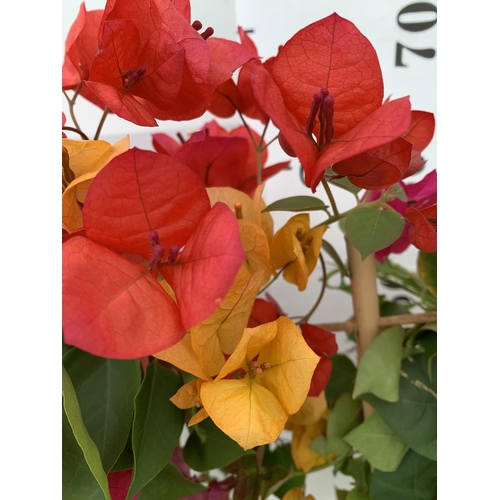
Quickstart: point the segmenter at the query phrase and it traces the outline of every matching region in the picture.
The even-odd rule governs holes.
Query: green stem
[[[262,293],[268,288],[275,282],[285,269],[286,265],[272,278],[272,279],[269,283],[264,286],[259,292],[260,295]]]
[[[241,112],[237,108],[237,111],[248,134],[256,151],[257,155],[257,161],[256,182],[258,187],[262,182],[262,154],[265,148],[262,146],[265,134],[270,120],[267,121],[263,131],[258,145],[253,136],[252,130],[250,128]]]
[[[324,176],[321,180],[321,182],[325,190],[329,200],[335,217],[339,217],[339,212],[336,205],[334,198],[328,183],[325,179]]]
[[[324,260],[320,252],[319,259],[321,264],[323,277],[322,281],[322,285],[320,293],[315,303],[309,312],[301,319],[300,323],[306,323],[318,307],[322,299],[326,289],[326,282],[327,284],[326,275],[326,268]]]
[[[269,124],[270,120],[268,119],[263,130],[260,140],[259,144],[259,148],[263,150],[263,144],[265,135]]]
[[[270,146],[274,141],[278,139],[278,135],[277,135],[263,147],[263,151],[264,150]]]
[[[350,209],[345,212],[339,213],[337,217],[334,215],[328,218],[324,221],[316,225],[313,229],[323,225],[328,225],[337,222],[342,219],[348,216],[351,212],[357,208],[357,206]],[[369,203],[363,204],[364,207],[372,207],[376,208],[383,207],[391,210],[395,210],[380,199],[377,200]]]
[[[103,114],[100,121],[94,137],[94,140],[98,140],[99,137],[103,126],[106,119],[109,113],[110,109],[106,106],[104,110]]]
[[[263,150],[259,147],[257,150],[257,164],[256,181],[258,187],[262,182],[262,156]]]
[[[318,224],[311,229],[314,229],[323,225],[329,225],[338,221],[346,217],[349,213],[353,211],[355,207],[354,208],[342,213],[341,213],[337,216],[332,216],[328,218],[324,221]]]
[[[256,478],[257,484],[254,490],[254,494],[253,496],[255,500],[259,500],[261,497],[261,471],[264,454],[265,450],[265,446],[258,446],[256,450]]]
[[[237,109],[237,111],[241,119],[244,126],[245,127],[250,138],[256,151],[258,151],[259,147],[256,142],[253,136],[252,131],[244,118],[244,117],[241,112]]]

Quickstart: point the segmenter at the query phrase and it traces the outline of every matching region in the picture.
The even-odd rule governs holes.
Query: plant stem
[[[348,256],[353,306],[357,327],[356,336],[357,342],[358,364],[366,350],[378,334],[379,328],[379,305],[377,289],[375,258],[374,254],[371,254],[363,260],[360,253],[346,237],[347,252]],[[365,419],[374,412],[373,408],[363,401],[363,411]]]
[[[316,225],[314,228],[318,227],[322,225],[328,225],[337,222],[342,219],[348,216],[351,212],[357,208],[357,206],[342,213],[339,213],[338,216],[334,215],[328,218],[324,221]],[[364,207],[372,207],[377,208],[381,206],[388,209],[395,210],[387,204],[383,200],[379,199],[373,202],[363,204]]]
[[[65,126],[61,129],[64,130],[74,132],[80,135],[83,140],[89,140],[89,138],[78,128],[69,126]]]
[[[274,141],[278,139],[278,135],[275,136],[275,137],[264,146],[263,147],[262,149],[264,150],[270,146]]]
[[[245,127],[250,138],[256,151],[258,151],[259,147],[259,146],[256,142],[253,136],[252,131],[244,118],[244,117],[241,112],[237,109],[237,111],[241,119],[244,126]]]
[[[258,187],[262,182],[262,156],[264,149],[266,148],[262,146],[264,139],[265,134],[270,120],[267,121],[260,138],[259,144],[257,144],[253,136],[252,131],[248,125],[241,112],[237,108],[237,111],[248,134],[256,151],[257,156],[256,175],[256,182]]]
[[[286,264],[263,288],[259,291],[259,294],[263,293],[266,289],[270,287],[278,278],[284,270],[286,266]]]
[[[104,110],[103,114],[100,121],[94,137],[94,140],[98,140],[99,137],[103,126],[106,119],[109,113],[110,109],[106,106]]]
[[[325,190],[329,200],[331,207],[333,211],[334,217],[339,217],[340,214],[338,210],[332,193],[328,183],[325,179],[324,176],[321,180],[321,182]]]
[[[262,182],[262,156],[263,150],[259,147],[257,150],[257,164],[256,181],[258,187]]]
[[[256,453],[256,477],[257,485],[254,491],[254,496],[253,494],[255,500],[259,500],[261,497],[261,471],[264,454],[265,450],[265,446],[257,446]]]
[[[74,107],[76,99],[78,96],[82,86],[82,81],[78,86],[75,90],[75,91],[73,96],[71,100],[63,89],[63,93],[67,99],[69,111],[75,128],[81,131],[81,128],[78,123],[76,119],[76,117],[74,113]]]
[[[407,314],[381,317],[378,322],[378,328],[381,329],[396,325],[406,325],[419,324],[437,321],[437,312],[425,312],[427,313]],[[357,330],[357,323],[355,319],[343,322],[318,324],[316,326],[332,332],[341,331],[353,331]]]
[[[323,276],[321,290],[319,295],[315,303],[309,312],[301,319],[300,323],[307,322],[312,315],[320,304],[326,289],[326,285],[327,281],[326,274],[327,274],[326,269],[325,262],[320,252],[319,259],[321,264]]]
[[[270,120],[268,119],[264,127],[263,131],[261,135],[260,141],[258,146],[259,148],[259,149],[263,150],[264,137],[266,133]]]

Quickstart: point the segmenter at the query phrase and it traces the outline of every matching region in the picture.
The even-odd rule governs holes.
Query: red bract
[[[78,236],[69,239],[63,246],[63,329],[66,342],[99,356],[124,359],[145,356],[166,349],[180,340],[187,329],[207,317],[227,293],[245,256],[240,241],[238,223],[231,210],[223,204],[216,204],[212,209],[204,187],[189,168],[164,155],[133,149],[112,160],[96,177],[89,189],[83,210],[86,238]],[[176,295],[174,301],[157,281],[158,269],[168,279]],[[139,254],[150,263],[142,265],[132,262],[116,252]]]
[[[254,303],[248,323],[247,328],[253,328],[260,325],[272,322],[278,319],[281,314],[281,312],[277,309],[276,305],[263,299],[257,298]]]
[[[315,370],[311,383],[310,391],[307,396],[317,397],[325,388],[330,378],[332,367],[332,363],[330,356],[337,354],[338,348],[335,337],[335,334],[316,326],[305,323],[299,325],[302,331],[303,336],[309,347],[321,358]]]
[[[102,19],[99,35],[99,52],[93,62],[89,81],[84,86],[119,116],[140,125],[155,126],[157,119],[187,120],[201,116],[208,108],[213,92],[218,85],[231,77],[233,71],[253,57],[252,53],[241,45],[227,40],[208,38],[214,32],[210,28],[200,34],[201,23],[189,24],[190,7],[187,1],[145,0],[138,2],[131,0],[115,0],[107,3]]]
[[[422,158],[421,152],[429,145],[434,135],[435,127],[435,119],[432,113],[421,111],[412,111],[412,118],[410,126],[407,132],[402,137],[412,144],[412,158],[408,169],[403,177],[403,178],[407,178],[422,169],[426,162]]]
[[[352,23],[334,14],[299,31],[279,52],[268,72],[259,62],[253,61],[250,66],[252,87],[258,103],[280,130],[280,142],[286,151],[298,157],[305,171],[305,181],[314,191],[324,172],[328,167],[348,158],[383,146],[400,137],[410,126],[410,105],[408,96],[382,104],[383,86],[381,71],[376,52],[371,44]]]
[[[110,494],[112,500],[126,500],[127,495],[131,480],[133,471],[131,468],[127,470],[113,472],[109,473],[107,477],[109,486],[109,490]],[[137,493],[131,500],[138,500],[140,496],[140,493]]]
[[[399,184],[406,194],[407,201],[403,201],[398,198],[388,202],[391,207],[407,219],[407,222],[420,220],[419,216],[412,215],[413,210],[420,211],[431,207],[437,203],[437,183],[436,170],[429,172],[420,182],[412,184],[406,184],[400,181]],[[412,242],[418,248],[423,250],[420,245],[415,243],[418,239],[412,241],[409,236],[410,230],[410,225],[406,224],[400,237],[393,243],[389,246],[379,251],[375,252],[376,259],[382,261],[391,253],[399,254],[405,251]],[[381,191],[371,191],[369,200],[374,201],[380,197]],[[410,219],[408,216],[408,209],[410,212]],[[435,243],[435,236],[433,236],[434,241]]]
[[[110,162],[95,178],[88,192],[82,213],[87,237],[118,252],[128,252],[138,254],[148,259],[151,255],[150,232],[154,230],[158,232],[160,242],[167,249],[174,245],[183,247],[210,208],[210,203],[204,187],[189,168],[169,157],[152,152],[133,148]]]
[[[434,134],[435,122],[433,114],[421,111],[412,111],[410,128],[401,137],[382,147],[375,150],[358,155],[338,163],[333,166],[336,176],[348,176],[349,180],[355,185],[362,188],[372,190],[386,188],[402,179],[410,176],[421,169],[425,163],[422,159],[421,153],[430,142]]]
[[[66,38],[65,47],[66,51],[62,71],[62,89],[74,89],[84,80],[88,79],[92,62],[98,50],[98,29],[103,14],[103,10],[98,10],[86,11],[84,3],[82,2],[77,18],[71,27]]]
[[[260,107],[255,99],[251,85],[249,62],[242,66],[238,75],[238,82],[236,85],[232,79],[224,82],[217,88],[213,96],[209,109],[211,113],[219,117],[225,118],[233,116],[237,110],[242,114],[251,118],[257,119],[264,123],[268,120],[268,116]],[[242,45],[252,52],[255,57],[259,57],[255,44],[242,28],[238,27],[239,34]]]
[[[122,359],[139,357],[157,352],[180,341],[185,331],[182,325],[178,308],[173,300],[169,297],[151,274],[142,266],[131,263],[114,252],[85,238],[75,237],[63,245],[63,329],[66,343],[77,347],[98,356]]]
[[[256,186],[257,156],[254,143],[259,144],[261,138],[256,132],[252,130],[253,142],[249,137],[247,129],[241,126],[228,132],[213,121],[203,126],[202,130],[192,135],[188,141],[181,145],[164,133],[153,134],[153,145],[157,151],[169,155],[192,168],[206,187],[232,187],[253,196]],[[262,169],[262,180],[264,181],[289,166],[289,162],[282,162]],[[261,157],[262,168],[267,161],[268,153],[265,149]]]
[[[410,226],[408,237],[411,243],[423,252],[432,253],[437,251],[437,204],[423,209],[408,208],[406,212],[406,218]]]
[[[124,18],[104,22],[102,39],[100,45],[100,50],[93,63],[89,81],[85,82],[85,87],[119,116],[139,125],[152,126],[156,125],[153,105],[162,108],[173,104],[182,84],[181,77],[185,54],[183,49],[165,30],[155,30],[144,40],[133,21]]]
[[[233,283],[237,272],[246,257],[241,245],[237,221],[232,211],[224,203],[216,203],[203,220],[186,244],[184,249],[179,255],[178,259],[170,265],[163,265],[158,269],[172,287],[176,295],[184,327],[187,329],[199,323],[211,314],[222,300]]]

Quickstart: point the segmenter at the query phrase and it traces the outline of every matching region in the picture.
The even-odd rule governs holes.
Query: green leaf
[[[274,490],[273,494],[278,497],[282,499],[286,492],[293,488],[297,487],[304,488],[305,486],[305,479],[306,475],[300,471],[295,471],[295,475],[291,479],[286,482],[275,491]]]
[[[164,469],[151,481],[141,490],[140,496],[140,500],[174,500],[181,499],[187,496],[201,492],[206,490],[207,488],[199,483],[196,483],[186,478],[172,463],[168,463]]]
[[[325,396],[330,407],[332,407],[339,396],[343,393],[352,393],[354,388],[354,384],[356,376],[356,368],[350,359],[344,355],[336,355],[329,358],[332,360],[332,371],[327,385],[325,388]]]
[[[370,500],[435,500],[437,497],[437,463],[409,450],[399,467],[395,472],[384,472],[375,470],[372,476],[370,487]]]
[[[278,446],[273,450],[266,446],[262,464],[265,467],[277,464],[283,465],[286,469],[290,468],[293,464],[293,460],[291,454],[291,444],[285,444],[281,446]]]
[[[353,398],[357,398],[361,394],[370,392],[387,401],[398,401],[399,375],[401,363],[402,346],[404,335],[404,330],[399,324],[388,328],[381,332],[370,345],[364,354],[359,364],[355,385],[353,393]]]
[[[130,432],[130,434],[124,449],[113,466],[111,472],[121,471],[131,469],[133,469],[134,465],[134,459],[132,445],[132,437]]]
[[[347,277],[349,273],[348,272],[346,267],[342,261],[340,257],[332,245],[328,241],[323,239],[322,242],[322,248],[332,259],[336,264],[339,271],[342,277]]]
[[[397,198],[404,202],[408,201],[408,198],[406,193],[401,185],[402,184],[397,183],[395,184],[389,188],[389,191]]]
[[[190,436],[184,448],[183,455],[184,459],[188,466],[197,471],[206,471],[226,466],[244,455],[255,454],[253,450],[246,451],[217,427],[211,419],[207,418],[197,425],[205,437],[203,443],[198,432],[193,432]]]
[[[389,259],[385,259],[383,263],[376,262],[377,275],[381,281],[383,285],[392,288],[400,288],[420,298],[422,307],[427,310],[436,310],[437,304],[437,300],[420,280],[417,274],[411,273],[404,268],[394,263]]]
[[[325,436],[318,436],[312,441],[310,445],[310,449],[323,456],[327,456],[328,452],[328,444]]]
[[[295,196],[282,199],[268,205],[262,212],[281,211],[301,212],[308,211],[324,210],[327,211],[328,207],[322,200],[311,196]]]
[[[176,407],[169,399],[181,388],[181,378],[155,360],[148,365],[144,379],[135,400],[135,415],[132,430],[132,443],[134,454],[134,470],[130,488],[127,496],[127,500],[131,498],[148,483],[165,467],[178,443],[184,424],[184,412]]]
[[[360,252],[362,260],[375,251],[380,250],[390,245],[401,235],[405,223],[403,217],[398,213],[393,210],[382,210],[364,207],[361,206],[356,208],[349,213],[346,219],[345,227],[346,235],[352,243]]]
[[[396,301],[397,300],[389,301],[383,300],[380,304],[380,310],[379,308],[380,316],[383,317],[397,315],[408,314],[410,309],[415,305],[413,302],[409,301],[408,302],[400,300]]]
[[[103,491],[88,466],[81,448],[76,440],[66,414],[63,409],[62,415],[62,497],[66,500],[103,500],[105,497]]]
[[[97,357],[74,347],[63,359],[63,363],[72,381],[79,402],[83,420],[90,436],[97,446],[99,450],[105,472],[109,472],[125,447],[130,431],[134,409],[134,399],[140,385],[141,374],[139,360],[120,360]]]
[[[328,417],[326,433],[327,444],[326,455],[330,453],[337,455],[341,455],[349,451],[351,447],[342,438],[355,427],[360,424],[362,419],[360,414],[361,402],[352,400],[351,394],[343,393],[337,400]]]
[[[348,495],[349,493],[349,491],[345,490],[343,490],[335,489],[337,500],[347,500]]]
[[[355,487],[354,489],[349,492],[346,498],[346,500],[370,500],[369,494],[366,492],[367,493],[362,493],[359,488]]]
[[[63,362],[65,357],[65,356],[74,349],[76,349],[72,346],[70,346],[64,343],[64,340],[62,343],[62,356]]]
[[[400,379],[399,398],[397,402],[390,402],[384,401],[371,394],[365,394],[361,397],[372,405],[385,422],[403,442],[409,445],[412,450],[432,460],[437,460],[437,366],[436,357],[431,359],[431,376],[429,376],[426,355],[420,355],[403,360],[401,367],[402,375]]]
[[[367,418],[362,424],[354,429],[343,438],[360,452],[370,463],[373,467],[382,471],[389,472],[395,471],[403,458],[409,447],[388,427],[380,416],[376,412]]]
[[[66,453],[69,462],[65,466],[63,461],[63,468],[67,469],[63,473],[63,488],[68,491],[68,496],[62,495],[66,498],[80,499],[81,492],[88,490],[92,496],[88,498],[111,500],[106,474],[103,469],[98,449],[90,437],[84,425],[77,398],[70,378],[63,365],[62,369],[63,403],[64,412],[67,418],[67,425],[63,422],[63,436],[66,436]],[[68,425],[71,429],[75,440],[83,454],[84,462],[78,455],[75,445],[70,439]],[[74,480],[66,466],[72,469],[77,476]],[[88,468],[89,473],[79,470],[82,468]],[[75,468],[75,463],[79,462],[79,466]],[[95,482],[100,491],[96,490]],[[63,459],[65,450],[63,446]]]
[[[343,474],[353,477],[356,483],[356,493],[363,494],[368,494],[369,485],[371,477],[371,471],[370,464],[362,457],[355,458],[349,455],[342,465],[340,469]]]
[[[418,255],[417,264],[417,270],[421,280],[427,289],[437,298],[437,252],[431,253],[427,253],[420,251]]]
[[[261,494],[261,498],[266,498],[272,494],[292,479],[294,474],[294,470],[293,466],[288,469],[278,464],[266,468],[265,472],[261,478],[260,486]]]
[[[346,190],[354,194],[357,194],[361,189],[353,184],[349,181],[348,177],[342,177],[344,178],[336,179],[327,182]]]

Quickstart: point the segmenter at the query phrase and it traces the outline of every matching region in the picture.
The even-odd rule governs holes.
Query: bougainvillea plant
[[[350,490],[335,490],[338,500],[433,500],[436,496],[436,312],[437,198],[435,170],[422,175],[425,164],[422,153],[434,136],[433,113],[412,109],[410,97],[386,98],[379,61],[373,46],[352,22],[334,13],[301,29],[264,61],[250,36],[239,26],[239,42],[223,39],[192,16],[189,0],[108,0],[103,10],[87,11],[83,3],[66,39],[62,78],[70,116],[63,115],[62,163],[63,499],[147,500],[314,499],[305,482],[309,473],[330,467],[334,475],[340,472],[352,478]],[[98,138],[109,113],[140,126],[151,127],[164,120],[187,121],[208,113],[205,124],[186,136],[154,132],[149,150],[130,147],[129,135],[112,144]],[[310,319],[332,286],[352,296],[354,315],[348,322],[316,324]],[[292,293],[307,293],[315,271],[320,277],[320,293],[312,308],[297,317],[287,314],[286,297],[269,296],[268,286],[281,279]],[[264,185],[298,161],[310,194],[270,200]],[[102,108],[103,117],[92,140],[80,127],[74,110],[77,100]],[[389,259],[412,245],[418,249],[417,273],[409,272]],[[326,238],[336,223],[345,234],[347,262]],[[275,141],[291,159],[269,166],[269,145]],[[357,353],[339,354],[336,336],[346,331]],[[352,194],[352,207],[341,214],[335,201],[339,188]],[[392,299],[378,292],[380,284],[400,290],[405,297]],[[229,129],[217,120],[235,115],[242,125]],[[287,221],[278,228],[272,215],[277,211],[289,213]],[[320,223],[312,223],[311,212],[324,214]],[[320,184],[327,195],[324,201],[315,193]]]

